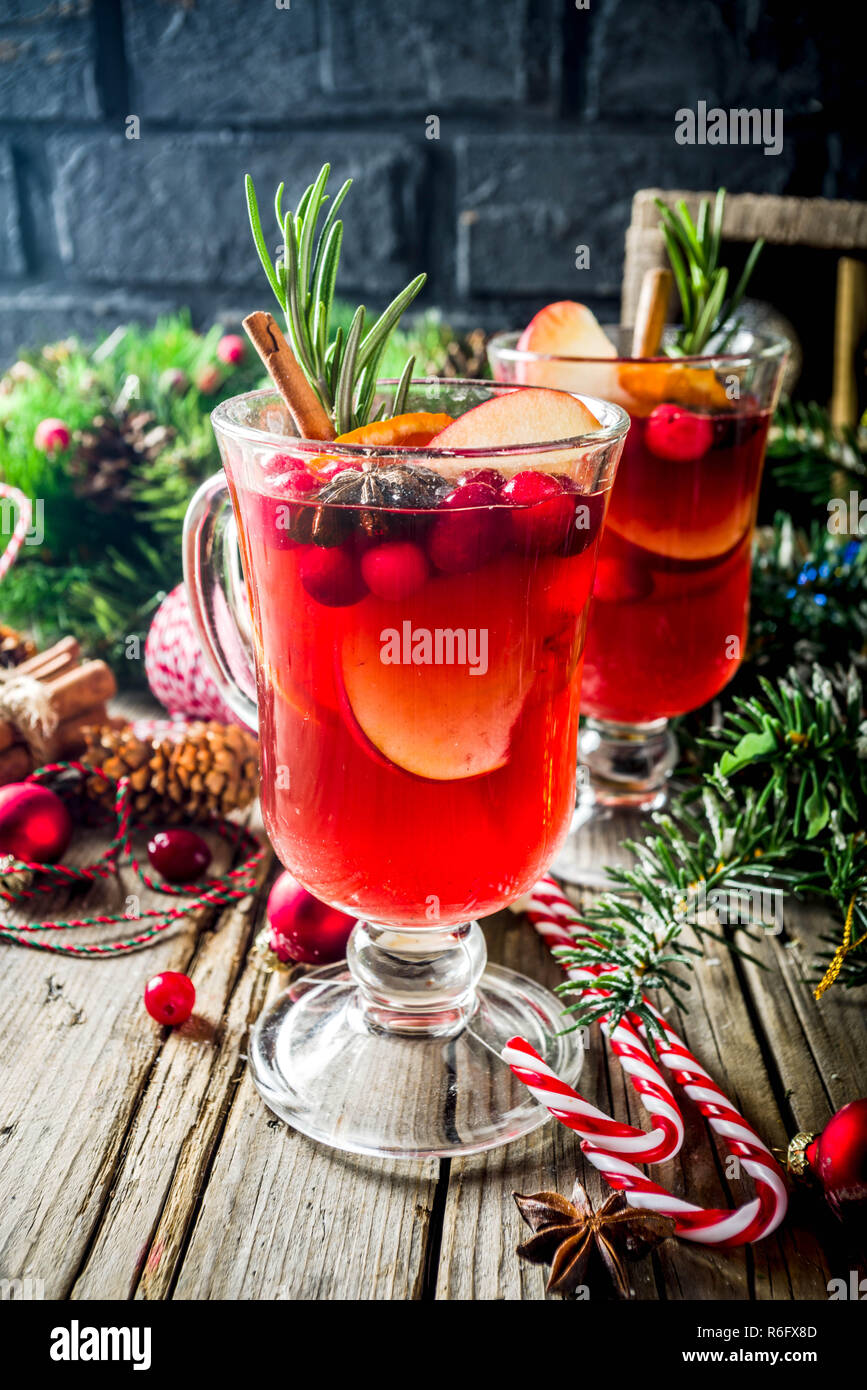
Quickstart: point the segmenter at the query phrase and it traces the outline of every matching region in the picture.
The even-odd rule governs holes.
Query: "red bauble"
[[[63,420],[56,418],[45,418],[37,425],[34,436],[34,443],[39,450],[48,454],[52,454],[69,448],[71,437],[69,428]]]
[[[197,878],[207,869],[211,861],[211,851],[202,837],[194,831],[183,828],[172,828],[155,834],[148,843],[148,855],[151,865],[170,883],[185,883]]]
[[[195,1002],[195,988],[188,976],[180,972],[166,971],[151,978],[146,985],[144,993],[144,1003],[149,1014],[159,1023],[171,1026],[183,1024],[191,1015]]]
[[[54,863],[61,859],[70,841],[73,827],[71,817],[62,799],[47,788],[34,782],[10,783],[0,789],[0,854],[10,854],[21,860],[40,863]]]
[[[814,1138],[807,1146],[805,1152],[809,1168],[818,1177],[830,1206],[841,1219],[855,1213],[856,1208],[860,1208],[862,1217],[867,1195],[867,1098],[861,1098],[846,1105],[834,1115],[820,1135]]]
[[[216,354],[219,360],[229,365],[235,365],[241,362],[245,355],[245,341],[237,334],[226,334],[217,343]]]
[[[293,961],[311,964],[325,964],[343,959],[349,936],[355,924],[355,918],[327,905],[305,890],[288,871],[284,871],[275,882],[268,899],[267,910],[270,946],[281,961]]]

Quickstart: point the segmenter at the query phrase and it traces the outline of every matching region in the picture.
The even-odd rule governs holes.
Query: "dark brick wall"
[[[426,299],[466,323],[517,324],[550,296],[573,295],[615,315],[630,197],[640,185],[709,187],[863,197],[864,154],[855,85],[863,78],[845,7],[794,0],[593,0],[583,9],[570,0],[292,0],[199,0],[0,0],[0,359],[33,336],[95,331],[128,316],[150,317],[173,305],[191,305],[197,320],[230,319],[269,299],[247,232],[241,179],[250,169],[266,201],[281,177],[293,195],[329,158],[339,179],[350,173],[358,180],[346,206],[343,293],[375,305],[421,267],[431,275]],[[720,106],[782,107],[786,142],[778,158],[757,148],[679,146],[674,140],[674,111],[702,100]],[[577,245],[590,247],[590,268],[575,269]],[[129,116],[140,121],[140,139],[127,139]]]

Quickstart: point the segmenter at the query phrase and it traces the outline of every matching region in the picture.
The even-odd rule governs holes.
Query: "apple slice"
[[[579,400],[565,392],[545,389],[527,388],[492,397],[468,411],[434,437],[430,446],[438,450],[495,449],[567,440],[601,429],[599,421]],[[514,454],[507,458],[491,457],[501,471],[512,474],[528,468],[555,471],[570,471],[566,465],[574,451],[561,449],[532,454]],[[484,467],[481,455],[473,464]]]
[[[517,343],[517,350],[551,354],[557,356],[588,358],[615,358],[617,353],[595,316],[585,305],[572,301],[558,301],[547,306],[537,313],[524,330]]]
[[[465,576],[441,577],[407,600],[398,619],[394,604],[369,596],[365,602],[364,622],[350,625],[342,638],[339,673],[352,719],[378,754],[405,771],[432,781],[455,781],[481,776],[504,766],[509,757],[512,730],[536,675],[530,664],[530,646],[518,614],[513,620],[503,599],[508,574],[497,561],[469,585]],[[485,632],[487,669],[477,660],[477,673],[469,663],[382,661],[384,646],[391,631],[399,635],[400,647],[391,646],[388,654],[412,655],[413,639],[404,639],[404,622],[411,634],[426,632],[433,641],[437,630],[464,634]],[[478,644],[472,654],[477,658],[483,650]],[[448,638],[442,652],[449,652]]]

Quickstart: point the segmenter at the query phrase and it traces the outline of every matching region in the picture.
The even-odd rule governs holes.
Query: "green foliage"
[[[673,211],[659,197],[655,201],[662,215],[660,226],[681,303],[683,323],[672,346],[668,350],[671,355],[693,355],[704,352],[723,352],[739,327],[736,312],[742,300],[764,243],[760,237],[752,247],[740,278],[731,294],[727,298],[729,271],[719,263],[726,190],[720,187],[716,195],[712,210],[708,199],[701,200],[695,223],[684,200],[680,200]]]
[[[368,322],[364,306],[357,307],[346,327],[339,325],[333,333],[331,319],[343,237],[343,222],[336,215],[352,183],[346,180],[332,201],[316,239],[318,220],[330,196],[325,192],[331,168],[327,163],[301,197],[295,213],[281,209],[285,184],[281,183],[275,193],[274,212],[283,240],[281,256],[273,263],[267,248],[252,177],[246,176],[247,205],[253,238],[265,273],[286,319],[288,337],[297,360],[340,435],[368,422],[383,359],[396,324],[426,282],[425,274],[417,275],[372,324]],[[412,372],[412,362],[404,365],[398,375]]]

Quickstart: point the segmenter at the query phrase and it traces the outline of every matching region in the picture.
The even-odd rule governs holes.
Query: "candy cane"
[[[0,483],[0,496],[8,498],[15,504],[18,510],[18,520],[0,559],[0,579],[2,579],[14,561],[30,528],[32,513],[31,501],[19,490],[4,483]]]
[[[573,1117],[582,1116],[589,1121],[580,1131],[586,1139],[595,1134],[608,1133],[611,1151],[629,1153],[640,1162],[658,1162],[675,1155],[683,1144],[684,1124],[674,1096],[642,1037],[630,1021],[623,1019],[611,1033],[603,1026],[613,1051],[656,1126],[650,1133],[613,1121],[581,1098],[581,1110],[569,1110]],[[520,905],[550,950],[560,946],[577,947],[577,933],[587,931],[576,922],[575,908],[552,878],[544,878]],[[605,996],[606,990],[592,988],[591,981],[604,967],[565,967],[570,978],[588,980],[587,992]],[[594,1128],[602,1122],[611,1129]]]
[[[729,1248],[759,1240],[776,1229],[787,1211],[788,1196],[781,1168],[753,1128],[728,1099],[656,1009],[652,1009],[666,1036],[657,1046],[659,1057],[755,1182],[757,1198],[733,1210],[704,1209],[675,1197],[620,1155],[631,1151],[616,1142],[624,1128],[606,1117],[557,1076],[525,1039],[512,1038],[503,1050],[503,1059],[552,1115],[580,1135],[582,1151],[613,1188],[623,1191],[630,1206],[652,1209],[675,1218],[675,1234],[693,1242]],[[549,946],[578,944],[576,937],[583,929],[575,920],[574,908],[552,879],[544,879],[529,898],[528,915]],[[648,1111],[658,1096],[642,1088],[648,1074],[641,1069],[631,1078]],[[570,975],[588,980],[588,992],[605,995],[589,983],[601,968],[586,967],[569,971]],[[620,1025],[609,1038],[626,1071],[637,1054],[620,1052],[615,1044]],[[632,1024],[628,1024],[629,1047],[644,1046]],[[672,1107],[679,1116],[674,1098],[665,1087]],[[648,1162],[632,1149],[630,1156]]]

